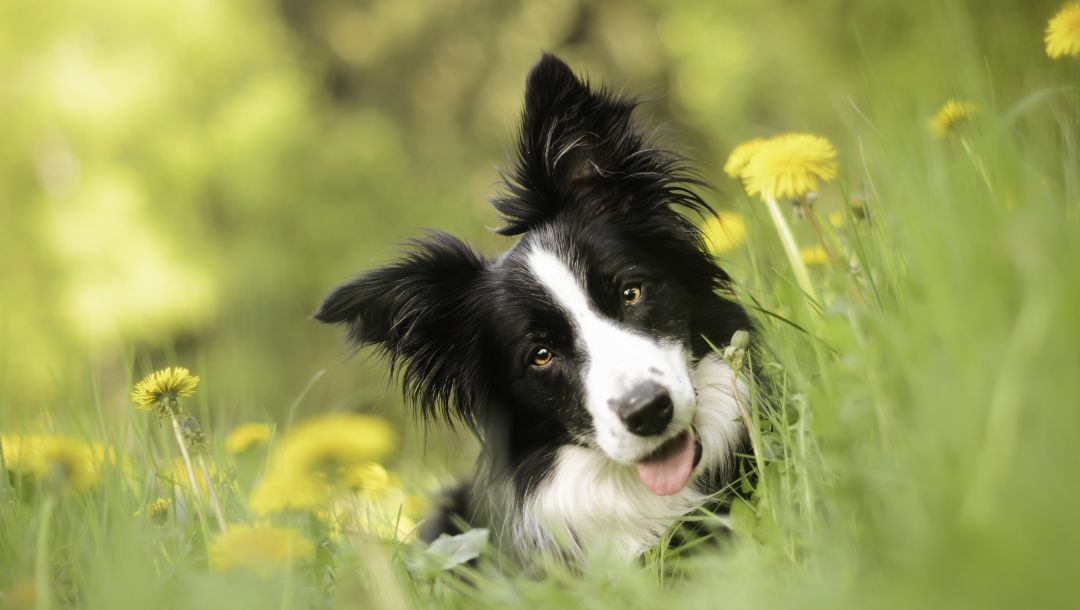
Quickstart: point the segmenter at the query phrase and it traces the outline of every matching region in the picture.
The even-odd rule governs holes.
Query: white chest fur
[[[514,537],[519,550],[526,555],[535,552],[556,552],[581,559],[596,553],[609,553],[629,561],[657,543],[665,530],[679,517],[688,513],[704,500],[711,490],[703,489],[703,473],[715,467],[723,467],[731,458],[742,433],[738,406],[734,400],[731,369],[721,358],[711,355],[700,361],[693,371],[692,380],[697,396],[694,425],[702,445],[702,456],[689,484],[681,491],[671,496],[656,496],[641,483],[633,466],[615,462],[598,449],[568,445],[560,449],[552,472],[525,504],[522,519],[516,523]],[[740,399],[746,396],[744,384],[740,381]]]

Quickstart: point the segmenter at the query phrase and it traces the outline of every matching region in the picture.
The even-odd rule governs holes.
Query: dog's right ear
[[[710,211],[708,206],[691,188],[699,183],[682,159],[644,136],[636,127],[632,116],[637,100],[615,95],[601,87],[592,87],[559,58],[545,53],[527,77],[520,134],[514,166],[501,174],[505,188],[492,202],[507,223],[496,231],[504,235],[518,235],[546,222],[568,209],[584,218],[612,215],[646,227],[675,225],[676,234],[697,233],[691,222],[677,220],[674,207],[700,212]]]
[[[400,370],[405,396],[427,417],[456,415],[469,424],[475,423],[477,394],[484,386],[480,379],[482,299],[477,298],[486,262],[457,238],[443,233],[434,233],[413,243],[414,250],[400,261],[364,274],[338,287],[325,298],[313,318],[324,323],[346,325],[348,339],[357,346],[376,345],[388,358],[393,373]]]

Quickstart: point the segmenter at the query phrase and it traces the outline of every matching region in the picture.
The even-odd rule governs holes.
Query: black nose
[[[632,433],[639,436],[653,436],[662,433],[672,419],[673,413],[673,404],[670,396],[666,389],[656,383],[644,383],[637,386],[620,398],[610,401],[612,406],[628,430]]]

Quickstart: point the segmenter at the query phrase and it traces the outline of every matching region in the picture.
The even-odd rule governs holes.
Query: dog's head
[[[353,343],[378,345],[400,373],[407,397],[427,415],[456,417],[480,428],[501,430],[515,451],[524,452],[554,443],[571,443],[597,448],[619,463],[638,464],[643,482],[657,494],[674,493],[684,485],[694,462],[693,426],[697,406],[692,367],[709,349],[707,339],[719,344],[746,323],[742,310],[714,293],[728,279],[706,252],[698,229],[677,209],[709,210],[691,188],[694,184],[677,157],[656,148],[632,127],[633,103],[589,88],[559,59],[546,55],[529,75],[516,168],[505,176],[506,190],[494,203],[507,222],[499,233],[523,236],[507,253],[489,261],[449,234],[433,234],[415,243],[411,253],[395,264],[366,273],[331,292],[314,317],[320,321],[346,325]]]

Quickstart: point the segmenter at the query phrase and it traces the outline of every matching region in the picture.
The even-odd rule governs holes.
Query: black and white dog
[[[748,435],[739,416],[732,371],[709,347],[726,343],[736,330],[751,328],[744,308],[716,294],[730,280],[707,252],[698,228],[679,211],[712,211],[692,189],[699,185],[679,158],[654,146],[631,123],[635,103],[589,87],[563,61],[546,54],[528,76],[516,167],[504,176],[505,192],[493,202],[507,223],[498,233],[522,236],[508,252],[489,260],[448,234],[431,233],[398,262],[362,275],[331,292],[313,317],[322,322],[347,325],[349,339],[357,345],[377,345],[400,375],[407,398],[427,417],[467,422],[484,446],[476,481],[457,513],[473,525],[491,527],[501,547],[525,557],[537,552],[564,559],[578,559],[603,549],[631,560],[657,543],[666,528],[739,478],[736,453],[745,453]]]

